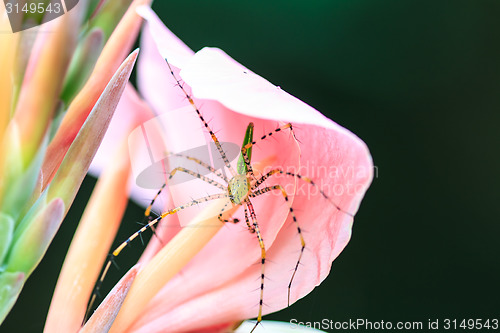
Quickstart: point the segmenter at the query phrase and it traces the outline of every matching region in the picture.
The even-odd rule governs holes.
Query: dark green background
[[[243,1],[157,1],[154,7],[170,29],[195,50],[208,46],[218,46],[244,65],[308,103],[358,135],[370,148],[378,174],[361,205],[354,224],[352,240],[333,265],[332,273],[320,287],[290,308],[265,318],[280,320],[319,321],[325,318],[337,321],[361,318],[377,321],[417,320],[427,323],[427,319],[499,318],[500,300],[499,217],[500,157],[500,0],[413,1],[407,0]],[[41,265],[29,280],[19,301],[0,332],[41,332],[52,292],[73,229],[79,218],[88,194],[82,193]],[[143,211],[132,206],[126,222],[129,226],[119,238],[126,238]],[[94,183],[88,180],[83,186],[87,189]],[[137,243],[128,253],[142,247]],[[126,270],[115,273],[116,279]]]

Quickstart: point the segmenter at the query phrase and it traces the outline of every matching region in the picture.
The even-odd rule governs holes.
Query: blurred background
[[[499,201],[500,177],[500,2],[496,0],[412,1],[389,0],[239,1],[156,1],[153,7],[168,27],[195,51],[205,46],[219,46],[239,62],[317,109],[364,140],[370,149],[378,172],[356,216],[350,243],[334,262],[330,276],[310,294],[289,308],[265,317],[270,320],[313,322],[325,319],[336,321],[363,319],[374,321],[423,321],[439,319],[499,318],[500,300],[500,207]],[[0,328],[0,332],[41,332],[57,277],[73,233],[95,180],[88,178],[59,233],[41,264],[29,280],[15,308]],[[143,209],[131,204],[118,240],[122,240],[135,230]],[[128,268],[130,264],[120,262],[121,271],[113,269],[112,285]],[[142,248],[140,242],[126,252],[133,263]]]

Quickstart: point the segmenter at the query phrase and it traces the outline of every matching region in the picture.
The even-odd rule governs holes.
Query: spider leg
[[[88,305],[84,319],[83,323],[88,319],[90,315],[90,311],[93,306],[98,293],[106,275],[111,265],[114,261],[116,257],[118,257],[125,247],[147,230],[152,228],[164,218],[169,215],[172,215],[180,211],[198,204],[209,201],[229,197],[224,193],[222,194],[216,194],[193,200],[187,203],[174,208],[163,213],[159,216],[151,221],[129,237],[116,248],[109,256],[105,266],[101,275],[95,287]]]
[[[261,275],[260,292],[259,309],[256,323],[250,333],[252,333],[260,323],[262,320],[262,316],[264,292],[265,272],[266,252],[265,245],[262,237],[261,232],[253,206],[249,198],[245,200],[246,207],[247,206],[250,213],[250,217],[252,222],[252,228],[256,234],[261,250]],[[249,221],[246,222],[249,224]]]
[[[248,228],[251,233],[255,233],[256,231],[255,229],[251,224],[249,220],[248,213],[246,205],[244,210],[246,223]],[[253,205],[252,208],[253,210]]]
[[[226,204],[221,212],[220,214],[219,212],[218,218],[221,222],[226,223],[228,222],[233,223],[239,223],[240,221],[239,219],[235,218],[227,219],[223,219],[223,213],[225,210],[225,209],[229,203],[226,203]],[[247,206],[245,204],[244,206],[244,212],[246,224],[248,228],[248,229],[251,233],[255,233],[255,229],[250,222],[248,212]]]
[[[221,189],[224,191],[227,191],[227,187],[212,179],[200,174],[200,173],[195,172],[182,167],[176,167],[171,171],[168,180],[169,182],[178,171],[188,174],[194,177],[202,180],[205,182]]]
[[[289,207],[289,212],[292,217],[295,224],[300,238],[301,246],[299,257],[297,261],[291,278],[288,287],[288,306],[290,306],[290,298],[291,286],[299,266],[305,249],[306,244],[303,235],[292,206],[289,203],[289,199],[287,194],[284,188],[280,185],[275,185],[267,187],[258,190],[250,194],[250,197],[255,197],[274,190],[280,190],[282,194],[284,199]]]
[[[223,161],[224,161],[225,165],[230,171],[233,176],[237,175],[235,171],[231,166],[226,154],[223,149],[222,146],[214,133],[202,115],[191,96],[187,92],[184,88],[180,81],[174,73],[172,68],[170,64],[166,58],[165,60],[167,65],[169,69],[172,76],[192,106],[205,127],[208,131],[220,154]]]
[[[152,207],[154,204],[156,200],[160,195],[166,186],[166,183],[164,183],[153,198],[150,203],[146,209],[144,214],[146,218],[148,218],[149,219],[151,212]]]
[[[182,172],[190,175],[194,177],[202,180],[225,191],[226,191],[226,187],[218,182],[201,174],[187,169],[182,167],[177,167],[171,171],[168,180],[169,182],[177,172]],[[159,196],[166,186],[165,182],[160,189],[156,194],[144,212],[147,223],[151,222],[152,220],[150,216],[152,207]],[[153,225],[151,228],[155,237],[159,237],[157,236],[156,229]]]
[[[205,176],[201,175],[201,174],[181,167],[177,167],[171,171],[168,180],[171,180],[174,175],[179,171],[186,173],[196,178],[200,179],[225,191],[228,189],[225,186],[214,180]],[[149,219],[151,212],[152,207],[159,196],[166,186],[166,183],[164,183],[154,197],[148,206],[145,211],[145,217]],[[207,164],[199,160],[184,155],[176,154],[176,156],[181,156],[194,161],[199,164],[216,173],[217,175],[217,171]]]
[[[185,158],[198,164],[202,166],[213,173],[217,176],[222,179],[227,183],[229,182],[228,178],[220,171],[215,169],[215,168],[199,159],[185,155],[181,154],[172,154],[172,156],[176,156]]]
[[[229,204],[229,202],[227,202],[224,206],[220,213],[219,213],[218,217],[219,221],[223,222],[224,223],[235,223],[233,224],[239,223],[239,219],[235,218],[231,218],[227,219],[223,218],[223,214]],[[246,211],[246,206],[245,208],[245,213]]]
[[[264,135],[260,138],[253,141],[245,145],[241,148],[241,153],[244,159],[244,162],[247,168],[248,172],[252,178],[256,179],[253,170],[251,166],[250,160],[247,153],[248,149],[255,145],[259,142],[266,139],[267,137],[271,137],[274,133],[276,133],[289,128],[293,135],[292,123],[288,123]]]
[[[142,224],[145,225],[149,224],[153,219],[151,217],[151,210],[156,200],[160,195],[163,190],[166,186],[166,183],[164,183],[155,195],[146,209],[144,213],[144,219]],[[161,241],[156,232],[156,226],[152,226],[151,229],[153,233],[153,235],[159,239],[161,243]]]
[[[320,189],[318,185],[312,180],[309,178],[296,173],[288,172],[278,169],[274,169],[259,178],[252,186],[251,190],[255,190],[266,180],[273,175],[278,174],[282,174],[288,176],[294,177],[310,184],[316,188],[323,197],[327,200],[339,211],[351,217],[355,216],[351,213],[342,209],[339,205],[332,201],[330,197],[326,195],[326,193]]]

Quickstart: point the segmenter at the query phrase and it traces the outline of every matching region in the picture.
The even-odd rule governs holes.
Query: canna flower
[[[96,1],[80,0],[78,4],[67,13],[38,27],[15,33],[9,33],[10,27],[6,10],[2,2],[0,9],[0,81],[0,323],[4,320],[17,299],[25,282],[42,258],[71,205],[108,126],[134,66],[138,50],[127,56],[140,26],[141,18],[136,15],[135,7],[149,3],[144,0],[134,2],[127,13],[123,14],[128,5],[117,9],[105,4],[96,10]],[[103,24],[102,17],[111,13],[114,18]]]
[[[113,236],[110,226],[118,224],[125,205],[126,195],[130,186],[132,196],[142,203],[145,197],[152,198],[157,189],[149,194],[137,184],[138,174],[145,169],[143,156],[150,156],[148,163],[170,163],[168,152],[179,152],[211,142],[199,119],[176,84],[164,59],[168,59],[174,73],[183,80],[182,85],[192,96],[210,125],[225,142],[241,144],[247,125],[251,122],[263,133],[273,130],[279,124],[292,122],[298,142],[293,135],[281,133],[270,140],[257,144],[252,157],[255,169],[260,173],[277,168],[310,177],[328,196],[328,200],[312,185],[293,178],[277,177],[267,183],[283,185],[287,192],[307,245],[288,296],[288,284],[301,247],[297,228],[293,224],[289,209],[282,195],[269,195],[254,203],[267,253],[266,276],[263,313],[267,314],[284,308],[306,295],[329,274],[332,263],[349,241],[354,215],[372,179],[372,161],[366,145],[353,134],[322,115],[317,111],[239,64],[219,49],[205,48],[195,53],[170,32],[148,7],[137,9],[147,22],[142,34],[141,53],[138,63],[138,86],[144,101],[131,88],[127,89],[94,163],[94,170],[102,173],[70,249],[54,295],[45,331],[75,331],[85,312],[86,301],[91,294],[92,284],[96,280]],[[216,201],[164,218],[138,264],[131,269],[113,289],[80,332],[185,332],[230,332],[243,320],[256,317],[258,312],[261,266],[261,250],[255,236],[239,224],[222,224],[217,217],[226,202]],[[167,196],[157,210],[163,212],[187,201],[220,191],[203,182],[194,184],[188,182],[166,187]],[[223,212],[225,218],[236,217],[244,221],[242,209],[235,206]],[[140,142],[134,134],[156,127],[160,132],[148,132],[146,137],[156,139]],[[56,326],[57,317],[69,318],[67,326]],[[109,214],[109,197],[113,197],[113,214]],[[127,138],[134,149],[124,149]],[[133,128],[146,119],[151,119],[132,132]],[[147,149],[146,154],[136,147]]]

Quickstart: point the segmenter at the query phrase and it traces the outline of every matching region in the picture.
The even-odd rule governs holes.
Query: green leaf
[[[14,163],[7,167],[10,169],[15,168],[15,164],[19,169],[8,173],[8,175],[4,178],[8,180],[6,186],[2,202],[0,204],[0,211],[9,215],[16,221],[17,221],[21,213],[26,210],[24,208],[27,202],[33,197],[33,193],[36,186],[44,156],[46,151],[48,140],[46,135],[42,142],[41,146],[28,168],[21,173],[18,171],[22,171],[20,164]]]
[[[28,277],[38,264],[42,258],[56,233],[64,217],[65,206],[62,199],[56,198],[37,213],[32,215],[32,219],[25,221],[21,224],[22,230],[16,230],[14,244],[10,250],[6,262],[5,270],[11,272],[24,272]]]
[[[25,274],[21,272],[2,272],[0,275],[0,324],[1,324],[15,303],[21,290],[25,280]]]
[[[86,83],[92,72],[99,56],[104,45],[104,41],[103,30],[96,28],[89,32],[78,46],[71,61],[68,71],[64,81],[61,99],[66,103],[64,104],[69,105],[73,99]]]
[[[104,39],[107,40],[121,19],[128,8],[132,0],[123,0],[119,1],[108,1],[104,2],[90,22],[91,25],[90,28],[94,28],[99,27],[104,33]]]
[[[14,221],[12,217],[4,213],[0,213],[0,266],[2,266],[3,261],[7,253],[9,248],[12,241],[14,230]]]

